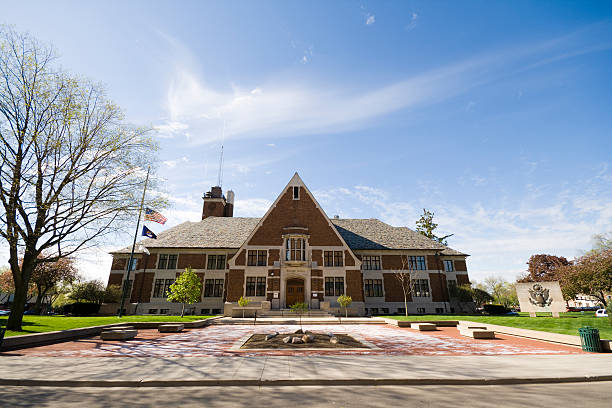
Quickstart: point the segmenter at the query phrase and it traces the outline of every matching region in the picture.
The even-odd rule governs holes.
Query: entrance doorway
[[[286,283],[286,304],[288,308],[296,303],[304,302],[304,280],[300,279],[288,279]]]

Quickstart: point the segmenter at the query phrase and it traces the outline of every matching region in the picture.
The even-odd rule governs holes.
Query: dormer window
[[[287,238],[286,243],[286,261],[306,261],[305,252],[305,239],[301,238]]]
[[[300,189],[299,186],[294,186],[293,189],[293,200],[299,200],[299,193]]]

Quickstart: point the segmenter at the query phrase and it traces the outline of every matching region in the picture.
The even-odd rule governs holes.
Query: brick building
[[[466,265],[467,255],[433,241],[406,227],[394,227],[375,219],[352,219],[328,218],[297,172],[262,218],[247,218],[233,217],[233,191],[223,195],[220,187],[213,187],[204,197],[202,220],[198,222],[186,222],[161,233],[156,240],[148,239],[141,241],[151,255],[138,251],[131,276],[130,313],[176,314],[181,306],[165,301],[166,290],[186,267],[192,267],[203,282],[201,301],[193,306],[192,311],[197,314],[222,313],[230,314],[241,296],[251,299],[251,306],[266,310],[284,309],[296,302],[307,302],[312,309],[322,309],[337,312],[337,297],[344,293],[353,298],[352,314],[371,314],[404,313],[404,294],[395,273],[411,273],[412,288],[408,304],[408,313],[448,313],[471,310],[473,304],[460,302],[453,295],[453,287],[469,282]],[[130,247],[112,253],[113,261],[108,283],[121,285],[125,276]]]

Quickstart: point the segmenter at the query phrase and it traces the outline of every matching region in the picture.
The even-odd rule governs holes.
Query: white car
[[[595,314],[596,317],[608,317],[608,315],[606,309],[598,309]]]

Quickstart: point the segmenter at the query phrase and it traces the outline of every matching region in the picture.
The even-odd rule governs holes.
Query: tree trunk
[[[10,314],[8,319],[6,329],[14,331],[22,331],[22,326],[23,314],[25,310],[25,305],[27,301],[27,286],[20,285],[19,289],[16,286],[15,290],[13,302]]]
[[[182,307],[181,318],[182,318],[184,317],[185,303],[182,303]]]
[[[404,295],[405,311],[405,316],[408,317],[407,302],[407,296],[405,292],[404,291]]]

